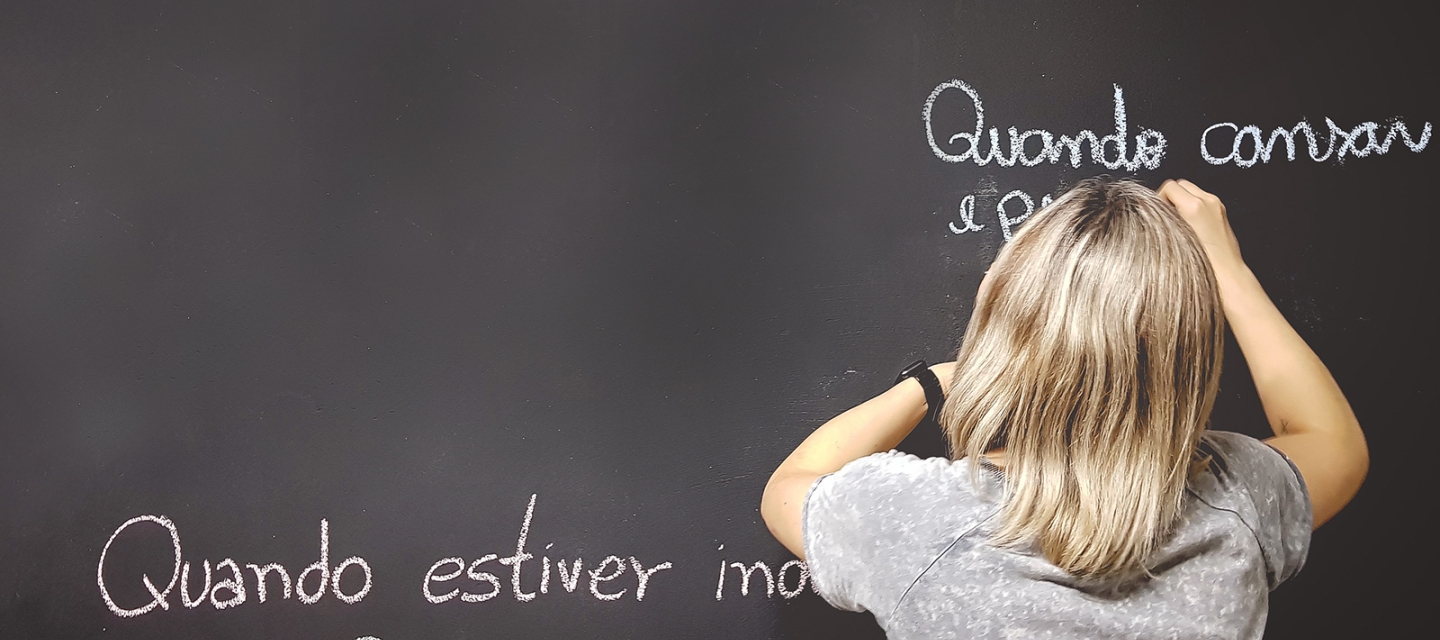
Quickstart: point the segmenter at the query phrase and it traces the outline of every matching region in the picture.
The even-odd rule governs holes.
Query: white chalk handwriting
[[[171,593],[178,587],[182,606],[196,609],[208,599],[214,608],[221,610],[239,606],[247,602],[248,596],[247,582],[239,564],[231,558],[226,558],[215,565],[215,570],[223,579],[212,582],[212,569],[209,559],[202,560],[204,582],[197,596],[191,596],[191,562],[184,559],[178,528],[168,517],[154,515],[141,515],[128,520],[113,532],[102,549],[96,573],[100,594],[108,609],[117,616],[128,618],[147,614],[156,609],[169,610]],[[293,582],[286,568],[278,563],[244,565],[253,573],[256,598],[262,604],[270,597],[269,584],[280,585],[280,599],[290,599],[292,592],[302,604],[316,604],[329,592],[346,605],[359,603],[369,592],[374,581],[370,565],[360,556],[353,556],[332,567],[329,562],[329,522],[322,518],[320,522],[319,559],[304,569]],[[148,522],[152,530],[157,526],[166,531],[171,542],[174,554],[172,574],[164,589],[158,589],[147,573],[142,575],[141,582],[151,599],[139,607],[127,608],[117,603],[105,578],[106,563],[116,551],[111,549],[123,531]],[[345,593],[341,586],[341,578],[352,567],[363,576],[363,585],[351,593]],[[316,577],[313,590],[306,592],[305,585],[313,573]],[[272,573],[279,582],[266,581]]]
[[[1277,143],[1284,141],[1286,161],[1296,161],[1297,141],[1303,141],[1308,155],[1315,163],[1330,159],[1342,164],[1347,157],[1361,158],[1388,153],[1397,136],[1410,151],[1418,153],[1426,149],[1432,133],[1431,122],[1424,122],[1418,141],[1414,138],[1405,122],[1398,117],[1390,119],[1386,127],[1372,121],[1367,121],[1348,129],[1340,127],[1329,117],[1325,118],[1326,133],[1319,137],[1327,142],[1322,152],[1314,129],[1305,118],[1289,128],[1278,126],[1266,137],[1262,129],[1255,125],[1240,126],[1231,122],[1216,123],[1206,128],[1200,138],[1200,154],[1206,162],[1213,165],[1232,163],[1236,166],[1246,168],[1262,163],[1269,163],[1275,152]],[[1232,135],[1229,148],[1225,149],[1221,132],[1228,129]],[[1217,146],[1228,153],[1217,156],[1211,150]],[[1380,129],[1386,129],[1382,139],[1379,134]]]
[[[814,591],[807,563],[794,558],[783,564],[778,571],[773,571],[767,563],[761,560],[747,566],[744,562],[728,562],[721,558],[715,596],[716,601],[724,600],[728,575],[732,571],[738,575],[740,581],[738,589],[741,597],[750,596],[752,578],[758,575],[764,577],[765,597],[770,598],[778,592],[784,599],[791,599],[801,594],[809,584]],[[787,581],[793,573],[794,588],[787,588]]]
[[[566,592],[574,593],[580,582],[584,565],[583,558],[578,556],[569,561],[563,558],[552,559],[548,553],[541,557],[539,582],[534,591],[524,591],[522,573],[526,563],[536,557],[526,549],[538,495],[532,493],[520,528],[514,553],[505,557],[489,554],[481,556],[467,566],[463,557],[457,556],[438,559],[425,574],[422,583],[422,597],[431,604],[443,604],[458,597],[462,602],[477,603],[492,599],[504,590],[500,580],[495,574],[480,570],[485,564],[493,562],[510,567],[510,591],[518,602],[532,602],[538,595],[549,594],[553,568],[558,575],[559,586]],[[634,600],[643,602],[657,573],[674,568],[671,562],[661,562],[648,567],[635,556],[608,555],[584,575],[588,576],[588,591],[596,600],[615,602],[631,592],[631,586],[617,587],[622,584],[633,585]],[[450,587],[449,583],[460,578],[463,573],[469,582]],[[635,576],[628,581],[623,578],[631,570]],[[550,550],[555,543],[548,543],[544,549]]]
[[[1154,129],[1142,128],[1134,137],[1134,148],[1129,147],[1127,114],[1122,89],[1118,84],[1113,86],[1113,133],[1097,137],[1095,132],[1087,129],[1072,135],[1056,135],[1044,129],[1029,129],[1022,132],[1013,126],[1008,128],[1008,153],[1002,153],[1002,137],[998,127],[989,128],[989,150],[982,150],[985,139],[985,114],[980,96],[969,84],[957,79],[940,83],[925,100],[922,115],[930,148],[939,159],[951,163],[973,162],[976,166],[984,166],[993,161],[1003,167],[1021,166],[1032,167],[1044,163],[1057,164],[1067,151],[1070,167],[1077,168],[1087,159],[1082,149],[1088,143],[1090,161],[1111,170],[1157,169],[1165,155],[1166,143],[1164,135]],[[961,100],[959,107],[947,99],[945,107],[973,112],[973,129],[954,133],[944,138],[944,147],[937,138],[933,118],[937,102],[950,89],[963,95],[969,100]],[[1039,141],[1033,154],[1028,153],[1031,139]]]
[[[996,215],[1005,242],[1011,241],[1015,229],[1030,217],[1037,209],[1033,198],[1022,190],[1013,190],[1000,198],[996,206]],[[949,230],[956,235],[983,230],[986,225],[975,223],[975,194],[968,194],[961,201],[958,208],[959,224],[954,221],[948,223]],[[1046,193],[1040,200],[1040,209],[1052,203],[1052,197]],[[1020,205],[1011,205],[1012,201],[1018,201]],[[1019,210],[1023,204],[1023,213]]]

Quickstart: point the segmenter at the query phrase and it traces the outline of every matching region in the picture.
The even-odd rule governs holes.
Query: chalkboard
[[[528,1],[282,2],[4,2],[0,25],[0,636],[22,638],[428,638],[881,638],[872,616],[834,611],[812,592],[806,568],[771,539],[756,510],[767,475],[813,427],[884,389],[910,360],[953,358],[981,276],[1009,235],[1048,196],[1086,176],[1187,177],[1224,198],[1248,260],[1282,310],[1332,369],[1367,429],[1374,466],[1355,502],[1316,534],[1307,569],[1272,595],[1269,638],[1425,636],[1430,590],[1400,586],[1437,569],[1423,534],[1434,478],[1436,220],[1436,49],[1430,23],[1405,4],[968,2]],[[1258,401],[1232,340],[1214,427],[1266,436]],[[901,448],[926,455],[944,454],[934,426],[922,426]]]

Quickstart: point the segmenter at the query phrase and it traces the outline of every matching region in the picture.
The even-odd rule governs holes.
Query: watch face
[[[896,379],[897,384],[905,379],[909,377],[915,376],[920,372],[928,369],[925,361],[922,359],[914,362],[904,368],[899,374]]]

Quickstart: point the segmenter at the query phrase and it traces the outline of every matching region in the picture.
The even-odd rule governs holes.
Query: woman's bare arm
[[[1266,441],[1287,455],[1300,471],[1310,494],[1315,528],[1321,525],[1341,510],[1358,491],[1369,468],[1368,448],[1356,416],[1327,368],[1280,313],[1243,260],[1221,201],[1188,181],[1165,181],[1158,193],[1173,204],[1201,238],[1216,274],[1227,321],[1246,359],[1274,436]]]
[[[906,379],[883,393],[835,417],[814,431],[783,461],[768,481],[761,502],[761,515],[775,538],[799,558],[804,559],[801,531],[801,508],[805,496],[818,477],[837,471],[848,462],[876,453],[893,449],[915,428],[928,410],[922,386],[913,379]],[[942,389],[947,388],[956,363],[950,362],[930,367],[940,380]]]

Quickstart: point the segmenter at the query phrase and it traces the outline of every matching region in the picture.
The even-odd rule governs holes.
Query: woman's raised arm
[[[1300,471],[1310,494],[1315,528],[1337,514],[1358,491],[1369,468],[1368,448],[1356,416],[1327,368],[1276,308],[1244,261],[1220,200],[1187,180],[1166,181],[1157,192],[1174,206],[1200,237],[1217,277],[1226,319],[1245,357],[1274,436],[1266,441],[1287,455]]]

